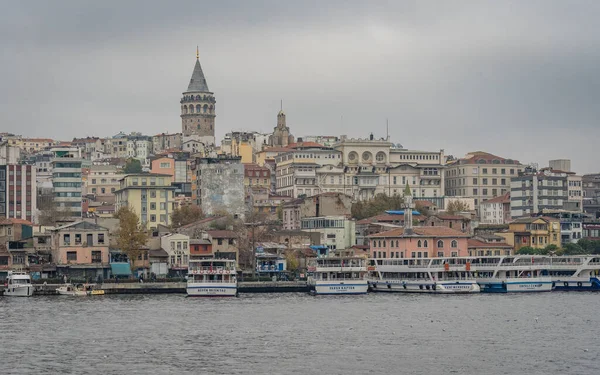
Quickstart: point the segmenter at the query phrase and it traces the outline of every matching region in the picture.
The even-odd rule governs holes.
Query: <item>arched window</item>
[[[428,246],[428,241],[426,240],[424,240],[424,247],[427,248]]]
[[[399,246],[399,242],[400,241],[396,240],[396,248],[400,247]]]
[[[438,240],[437,243],[437,247],[439,248],[443,248],[444,246],[444,244],[442,240]]]
[[[187,105],[184,105],[183,108],[183,113],[186,114],[188,113],[188,109]]]
[[[189,113],[192,114],[194,113],[194,107],[195,106],[191,105],[189,107]]]
[[[196,105],[196,113],[201,113],[201,105]]]
[[[197,100],[201,100],[201,96],[199,95],[197,95],[195,99]]]
[[[456,240],[452,240],[451,245],[452,248],[457,248],[458,246],[458,244]]]
[[[422,246],[422,241],[420,240],[418,240],[417,247],[421,248]]]
[[[383,247],[386,247],[386,242],[384,239],[383,243]]]
[[[203,108],[203,113],[207,113],[208,109],[208,105],[206,103]]]

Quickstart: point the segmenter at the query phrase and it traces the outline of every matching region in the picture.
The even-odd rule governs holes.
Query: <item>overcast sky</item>
[[[571,158],[575,172],[598,172],[600,68],[600,1],[291,1],[54,1],[3,1],[0,17],[0,73],[0,130],[30,136],[69,140],[76,136],[110,136],[122,131],[138,131],[150,135],[162,132],[180,132],[179,101],[192,73],[197,44],[207,81],[217,100],[217,140],[231,130],[273,131],[281,100],[294,136],[312,135],[385,136],[387,118],[392,140],[410,149],[439,150],[458,156],[478,149],[546,167],[550,158]]]

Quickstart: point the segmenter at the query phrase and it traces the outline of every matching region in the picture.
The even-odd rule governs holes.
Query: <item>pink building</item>
[[[368,238],[369,240],[370,258],[419,258],[468,256],[468,241],[469,235],[458,230],[449,228],[444,226],[425,226],[423,227],[415,227],[411,229],[399,228],[371,235]]]
[[[84,221],[81,221],[58,227],[52,230],[52,242],[53,246],[52,257],[52,261],[56,264],[58,273],[72,276],[73,277],[91,277],[95,278],[98,276],[107,277],[110,268],[109,261],[109,234],[108,229],[92,223]]]

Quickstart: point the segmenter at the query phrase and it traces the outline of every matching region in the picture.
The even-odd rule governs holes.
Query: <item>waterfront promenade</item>
[[[159,294],[186,293],[186,282],[146,282],[144,283],[105,283],[98,285],[99,289],[105,290],[105,294]],[[306,281],[278,281],[274,282],[270,281],[264,282],[238,282],[238,293],[275,293],[298,292],[308,292],[309,288]],[[55,289],[66,284],[34,284],[35,291],[33,295],[58,295]],[[4,287],[0,287],[1,294],[3,294]]]

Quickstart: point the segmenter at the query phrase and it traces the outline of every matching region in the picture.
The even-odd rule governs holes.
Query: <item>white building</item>
[[[168,234],[161,237],[161,248],[167,252],[168,256],[168,263],[169,269],[176,270],[186,270],[188,267],[190,257],[189,236],[183,234],[174,233]]]
[[[356,238],[355,221],[344,216],[325,216],[323,217],[317,217],[303,218],[301,221],[301,230],[303,231],[320,233],[321,237],[321,244],[326,246],[332,250],[342,250],[350,248],[356,244]]]
[[[503,195],[496,197],[481,203],[479,207],[480,211],[480,224],[507,224],[511,220],[510,203],[510,194],[507,193]]]
[[[140,160],[143,167],[149,167],[150,163],[149,161],[149,157],[152,153],[153,149],[152,144],[152,138],[147,136],[130,136],[127,141],[126,147],[128,157],[134,158]]]
[[[360,200],[370,199],[381,193],[391,196],[400,195],[408,183],[414,198],[439,200],[445,195],[443,170],[445,161],[444,150],[434,152],[403,149],[401,145],[391,143],[386,139],[374,139],[371,135],[370,139],[351,139],[343,138],[331,148],[310,142],[298,143],[291,151],[276,156],[277,190],[278,194],[296,197],[303,195],[310,196],[325,192],[341,192]]]

